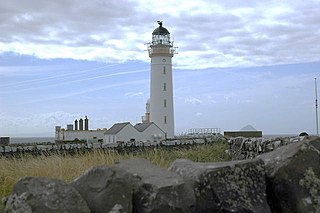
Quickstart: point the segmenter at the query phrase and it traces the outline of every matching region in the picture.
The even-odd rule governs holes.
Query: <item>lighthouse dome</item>
[[[170,34],[168,30],[166,28],[162,27],[162,22],[158,21],[159,27],[154,30],[152,34],[155,35],[168,35]]]
[[[165,28],[161,26],[160,26],[154,30],[152,34],[155,35],[166,35],[170,34],[168,30]]]

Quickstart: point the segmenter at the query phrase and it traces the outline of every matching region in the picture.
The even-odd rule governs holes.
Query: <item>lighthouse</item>
[[[152,41],[148,45],[148,52],[151,59],[150,86],[150,122],[154,122],[158,126],[165,132],[167,138],[174,138],[174,115],[173,92],[172,63],[172,58],[175,53],[175,47],[173,47],[173,43],[170,39],[170,34],[168,30],[162,26],[162,21],[158,21],[159,27],[154,30],[152,34]]]

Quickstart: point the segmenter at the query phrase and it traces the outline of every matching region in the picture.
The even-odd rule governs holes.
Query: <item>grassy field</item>
[[[92,166],[105,164],[106,165],[111,165],[120,160],[138,157],[147,159],[159,166],[165,168],[169,167],[172,162],[177,159],[186,158],[198,162],[213,162],[230,160],[229,156],[224,151],[228,149],[226,142],[216,142],[216,143],[194,147],[189,149],[169,150],[162,149],[152,150],[135,154],[119,154],[111,152],[106,152],[102,150],[96,150],[85,154],[69,155],[63,155],[41,156],[36,157],[30,156],[23,156],[19,158],[13,158],[9,159],[5,158],[0,158],[0,199],[10,194],[13,186],[21,177],[30,176],[43,176],[65,180],[66,182],[70,182]],[[3,208],[2,202],[0,202],[0,213]]]

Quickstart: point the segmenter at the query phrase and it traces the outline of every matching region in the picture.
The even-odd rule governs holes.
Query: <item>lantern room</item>
[[[158,21],[159,27],[154,30],[152,34],[152,45],[158,45],[156,44],[167,45],[172,45],[170,39],[170,34],[168,30],[162,26],[162,21]]]
[[[148,43],[147,42],[149,55],[151,58],[152,56],[167,55],[172,57],[176,52],[176,47],[173,47],[173,43],[174,42],[170,41],[170,34],[168,30],[162,26],[162,21],[158,21],[159,27],[154,30],[152,34],[152,42]]]

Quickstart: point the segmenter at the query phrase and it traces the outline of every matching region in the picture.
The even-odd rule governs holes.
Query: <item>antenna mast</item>
[[[318,106],[317,91],[317,80],[315,77],[315,105],[316,119],[316,134],[319,135],[318,122]]]

